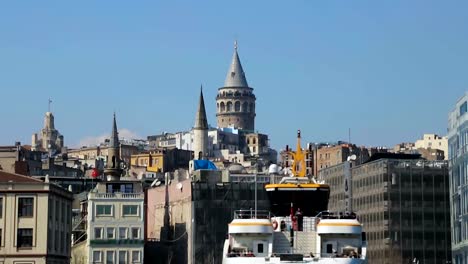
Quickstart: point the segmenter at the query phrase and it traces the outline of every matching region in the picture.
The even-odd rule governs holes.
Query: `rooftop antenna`
[[[349,128],[348,131],[348,144],[352,145],[351,144],[351,128]]]
[[[48,112],[52,111],[51,110],[51,105],[52,101],[50,97],[48,100]]]

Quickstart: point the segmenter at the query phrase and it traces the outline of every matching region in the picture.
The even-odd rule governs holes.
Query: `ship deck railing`
[[[248,210],[238,210],[234,211],[234,219],[271,219],[271,215],[272,216],[270,212],[266,210],[255,210],[252,209]]]
[[[317,217],[321,219],[357,219],[357,215],[353,212],[337,212],[327,211],[323,211],[318,214]]]
[[[308,258],[353,258],[362,259],[363,257],[364,256],[358,253],[343,254],[329,253],[311,253],[309,254],[304,254],[303,257]],[[226,256],[231,258],[236,257],[256,257],[253,251],[232,251],[228,253],[227,252]],[[281,255],[289,255],[292,253],[273,253],[269,256],[272,257],[281,257]]]

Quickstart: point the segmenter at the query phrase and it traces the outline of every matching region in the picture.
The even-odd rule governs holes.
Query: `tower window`
[[[240,112],[241,110],[241,105],[240,101],[236,101],[234,107],[235,112]]]
[[[221,112],[225,112],[226,108],[225,110],[225,103],[223,102],[221,102],[220,106],[220,110]]]
[[[248,103],[246,102],[245,101],[242,105],[242,112],[248,112]]]

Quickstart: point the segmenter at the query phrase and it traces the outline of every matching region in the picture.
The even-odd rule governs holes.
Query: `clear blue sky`
[[[117,111],[118,126],[144,137],[164,131],[188,130],[193,125],[199,88],[203,83],[209,123],[216,126],[215,99],[217,88],[222,86],[231,59],[234,39],[239,41],[239,53],[249,84],[257,95],[256,129],[270,135],[272,147],[279,148],[295,142],[296,129],[301,128],[306,142],[347,140],[349,126],[353,143],[376,146],[391,145],[404,141],[413,141],[425,132],[446,133],[447,115],[457,100],[468,88],[468,1],[460,1],[265,1],[1,1],[0,6],[0,144],[12,144],[17,140],[30,144],[31,134],[41,128],[49,97],[53,99],[52,109],[55,115],[56,126],[64,136],[67,145],[76,146],[84,138],[110,133],[112,112]]]

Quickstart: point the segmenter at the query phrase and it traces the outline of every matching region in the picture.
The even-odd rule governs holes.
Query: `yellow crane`
[[[292,168],[292,172],[293,176],[298,177],[305,177],[306,175],[306,171],[305,154],[302,150],[301,145],[301,132],[302,131],[298,130],[297,135],[297,142],[296,151],[288,151],[288,154],[291,155],[293,160],[291,168]]]

